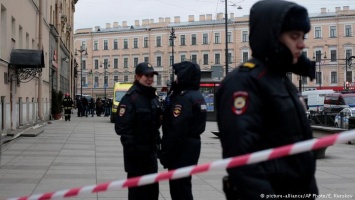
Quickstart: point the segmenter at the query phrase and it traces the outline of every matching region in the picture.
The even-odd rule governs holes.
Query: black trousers
[[[134,187],[128,188],[128,200],[158,200],[159,196],[159,184],[157,183],[153,183],[155,184],[143,185],[145,186]],[[141,176],[144,174],[128,173],[127,174],[127,178],[138,177],[136,176]]]
[[[192,186],[191,181],[192,177],[190,175],[189,177],[178,179],[173,180],[169,180],[170,193],[171,195],[172,200],[193,200],[192,190]]]

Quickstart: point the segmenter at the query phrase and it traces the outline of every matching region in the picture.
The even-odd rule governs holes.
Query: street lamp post
[[[81,70],[81,76],[80,74],[81,78],[80,82],[81,94],[81,99],[83,94],[82,90],[82,86],[83,82],[82,84],[83,76],[83,64],[82,55],[84,51],[86,56],[87,54],[88,56],[87,51],[87,50],[86,48],[85,50],[83,45],[81,45],[79,50],[76,49],[75,52],[75,56],[79,55],[76,53],[79,52],[80,54]]]
[[[171,64],[172,68],[171,75],[170,79],[171,79],[170,83],[172,83],[174,80],[174,71],[173,67],[174,61],[174,39],[176,38],[175,33],[175,31],[173,27],[172,28],[170,34],[170,39],[169,39],[171,42],[172,51]]]
[[[229,61],[228,56],[229,58],[228,53],[228,13],[227,9],[228,3],[227,5],[227,0],[224,0],[225,4],[225,75],[227,76],[229,70],[228,67]],[[239,5],[237,9],[242,9],[241,5],[240,7]],[[232,4],[231,6],[237,6],[236,4]]]
[[[104,68],[104,97],[106,101],[106,88],[108,84],[107,82],[106,84],[106,71],[109,66],[110,66],[106,60],[103,62]],[[102,67],[102,66],[103,65],[99,66]],[[108,83],[108,80],[107,81]]]
[[[316,63],[318,60],[319,66],[318,74],[319,82],[319,88],[321,89],[322,86],[321,85],[322,80],[321,77],[321,62],[322,58],[320,57],[324,54],[321,53],[321,50],[317,50],[319,51],[316,51],[316,55],[312,57],[316,59]],[[326,59],[327,58],[326,53],[325,51],[324,55],[324,59]]]

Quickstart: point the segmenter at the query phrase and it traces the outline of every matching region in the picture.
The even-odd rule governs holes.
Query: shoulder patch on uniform
[[[246,67],[251,69],[254,68],[256,65],[254,63],[250,62],[246,62],[241,66]]]
[[[181,114],[182,106],[178,104],[176,105],[175,106],[173,110],[173,116],[176,117],[177,117]]]
[[[232,111],[237,115],[241,115],[247,110],[249,103],[249,96],[247,92],[243,91],[238,91],[233,94],[233,102]]]
[[[126,109],[126,105],[120,105],[119,116],[122,117],[125,113]]]

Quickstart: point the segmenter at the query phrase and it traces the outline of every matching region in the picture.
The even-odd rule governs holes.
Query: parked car
[[[348,129],[349,125],[349,118],[355,116],[355,107],[351,107],[349,108],[345,108],[343,109],[336,115],[334,123],[335,127],[340,128]]]

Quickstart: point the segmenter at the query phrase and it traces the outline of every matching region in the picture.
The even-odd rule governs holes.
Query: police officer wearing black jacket
[[[158,75],[158,74],[149,63],[141,63],[136,66],[135,74],[135,80],[133,85],[121,100],[116,117],[115,128],[116,133],[122,137],[120,139],[123,146],[124,160],[124,166],[127,173],[127,178],[135,177],[157,172],[158,168],[157,161],[157,152],[160,139],[160,134],[159,129],[161,125],[161,109],[159,100],[156,94],[156,90],[152,85],[154,81],[154,75]],[[158,183],[143,186],[130,188],[128,190],[128,200],[158,200],[159,191],[159,187]]]
[[[191,62],[186,61],[172,65],[178,79],[173,83],[167,100],[166,100],[163,118],[163,132],[160,161],[164,168],[168,168],[169,170],[197,164],[200,156],[201,145],[200,134],[204,133],[206,122],[206,104],[204,98],[199,90],[201,74],[199,65]],[[172,200],[192,200],[193,198],[192,193],[191,176],[188,177],[169,181],[170,191]]]
[[[252,52],[252,58],[227,75],[217,93],[216,98],[217,118],[224,158],[247,154],[262,150],[312,139],[312,131],[306,116],[306,111],[299,97],[299,93],[287,76],[286,72],[292,72],[298,75],[307,76],[313,79],[315,75],[315,64],[303,55],[302,51],[305,46],[304,39],[306,33],[310,31],[310,23],[307,10],[298,4],[280,0],[263,0],[254,4],[250,11],[250,34],[249,39]],[[315,178],[316,162],[313,152],[306,152],[294,155],[245,166],[228,169],[229,179],[226,190],[227,199],[238,199],[249,200],[262,199],[269,195],[293,195],[292,199],[315,199],[318,190]]]

